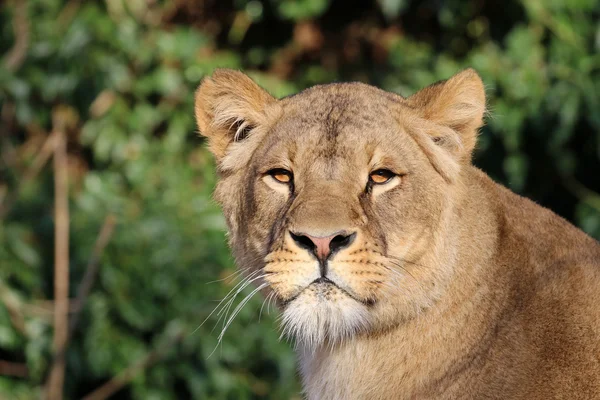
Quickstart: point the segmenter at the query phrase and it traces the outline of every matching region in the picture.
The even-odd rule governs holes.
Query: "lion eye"
[[[370,182],[374,183],[375,184],[384,184],[390,181],[395,175],[394,173],[388,170],[384,169],[380,169],[374,171],[370,173],[369,178]]]
[[[289,171],[284,169],[279,168],[271,170],[267,173],[277,181],[281,183],[285,183],[286,184],[291,182],[292,178],[292,173]]]

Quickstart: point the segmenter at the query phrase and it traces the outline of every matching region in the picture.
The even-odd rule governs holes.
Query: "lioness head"
[[[485,108],[485,96],[481,80],[473,70],[466,70],[443,82],[436,83],[407,98],[360,83],[344,83],[315,86],[290,97],[276,100],[244,74],[230,70],[218,70],[205,79],[197,90],[195,111],[198,125],[216,158],[220,178],[215,197],[222,206],[228,225],[231,245],[239,266],[276,297],[283,313],[284,330],[306,345],[337,342],[357,334],[372,333],[399,324],[430,306],[440,297],[453,273],[452,228],[447,222],[461,191],[461,170],[470,160]]]

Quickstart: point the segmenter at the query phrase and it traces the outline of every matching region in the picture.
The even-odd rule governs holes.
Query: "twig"
[[[67,339],[67,343],[71,338],[78,324],[80,314],[84,306],[84,304],[91,290],[96,278],[99,266],[99,260],[113,233],[116,222],[114,215],[108,215],[105,220],[96,240],[93,252],[87,264],[86,271],[80,285],[79,286],[75,302],[77,309],[72,315]]]
[[[38,300],[30,303],[22,303],[21,308],[22,314],[27,317],[44,318],[50,320],[53,318],[55,310],[54,301],[48,300]],[[72,314],[78,312],[80,306],[73,300],[71,300],[69,306],[69,313]]]
[[[67,30],[70,26],[73,19],[76,15],[81,5],[81,0],[70,0],[64,7],[60,12],[57,18],[56,23],[57,21],[57,26],[61,28],[63,32]]]
[[[66,362],[64,359],[66,350],[78,323],[80,313],[92,287],[96,277],[98,269],[100,256],[108,243],[112,235],[116,221],[115,216],[108,215],[105,220],[96,240],[93,252],[87,264],[86,271],[78,290],[76,299],[70,302],[69,310],[72,314],[66,338],[61,351],[56,353],[53,358],[53,364]]]
[[[3,360],[0,360],[0,376],[10,376],[24,378],[28,376],[28,369],[26,365],[27,364],[11,362]]]
[[[23,0],[17,0],[13,2],[14,4],[14,8],[13,29],[15,38],[15,42],[13,46],[9,51],[4,59],[4,65],[7,70],[14,72],[21,66],[27,54],[27,50],[29,46],[30,28],[27,12],[27,1]]]
[[[573,176],[563,176],[562,181],[565,188],[569,191],[582,202],[593,208],[597,211],[600,211],[600,194],[595,192],[584,185],[580,182]]]
[[[84,397],[83,400],[103,400],[108,398],[120,390],[126,385],[140,372],[161,360],[164,356],[167,350],[185,337],[184,333],[180,332],[179,334],[170,339],[168,343],[156,348],[140,360],[126,368],[126,369],[103,385]]]
[[[23,176],[19,181],[17,188],[13,192],[6,196],[5,200],[0,202],[0,219],[3,219],[12,207],[23,187],[37,176],[48,161],[55,149],[56,133],[51,133],[46,140],[40,149],[29,168],[26,171]]]
[[[85,400],[103,400],[108,398],[121,389],[128,383],[141,371],[156,363],[161,357],[158,350],[154,350],[139,361],[128,367],[118,375],[113,378],[106,383],[82,399]]]
[[[40,300],[29,303],[22,301],[17,294],[0,279],[0,301],[7,310],[12,323],[16,330],[25,336],[29,335],[26,326],[26,317],[30,317],[41,318],[50,322],[54,316],[55,310],[54,301],[48,300]],[[69,306],[69,313],[74,314],[79,312],[81,306],[75,300],[71,300]]]
[[[27,332],[22,307],[23,305],[18,298],[4,282],[0,278],[0,301],[2,301],[7,310],[12,323],[15,328],[21,333],[27,337]]]
[[[2,153],[1,151],[2,160],[8,168],[15,164],[16,156],[16,151],[8,139],[9,132],[12,130],[14,124],[15,112],[15,105],[9,101],[5,101],[0,111],[0,117],[3,128],[0,132],[0,137],[2,140]]]
[[[56,133],[51,133],[41,147],[39,151],[31,165],[24,174],[21,179],[20,184],[31,181],[36,177],[47,162],[54,151],[55,147]]]
[[[65,350],[68,331],[68,323],[69,301],[68,297],[69,287],[69,216],[68,193],[68,164],[66,146],[66,135],[59,127],[56,133],[56,143],[54,155],[55,193],[55,261],[54,290],[55,304],[53,350],[55,354],[62,354]],[[65,357],[55,357],[50,372],[47,385],[47,400],[61,400],[63,396],[63,391],[65,367]],[[56,120],[54,126],[61,126],[60,114],[56,112]]]

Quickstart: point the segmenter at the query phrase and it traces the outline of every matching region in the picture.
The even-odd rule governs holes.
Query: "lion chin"
[[[329,282],[317,282],[310,285],[286,304],[281,318],[282,326],[282,335],[296,338],[296,343],[306,348],[316,348],[325,343],[333,345],[350,338],[356,333],[369,327],[369,313],[368,306],[350,297],[344,290]]]

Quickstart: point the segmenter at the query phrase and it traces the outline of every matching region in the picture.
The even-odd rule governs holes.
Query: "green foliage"
[[[218,66],[243,69],[276,96],[285,96],[313,84],[341,80],[362,80],[405,95],[470,65],[480,72],[488,90],[490,115],[480,137],[475,162],[497,180],[551,208],[600,239],[600,57],[598,2],[590,0],[572,2],[523,0],[500,4],[451,1],[441,3],[384,0],[371,3],[323,0],[202,2],[87,1],[31,0],[25,3],[28,36],[23,59],[10,63],[13,46],[23,34],[14,2],[9,2],[0,10],[0,45],[6,55],[0,68],[0,103],[2,123],[0,174],[0,205],[8,207],[0,228],[0,359],[27,366],[27,376],[0,377],[0,398],[38,399],[52,360],[52,311],[54,258],[53,175],[49,165],[28,181],[24,179],[55,123],[53,116],[59,107],[68,114],[70,201],[70,294],[74,299],[104,219],[114,214],[117,226],[100,260],[100,270],[67,352],[66,398],[79,398],[150,354],[157,360],[141,370],[116,398],[149,399],[203,399],[300,398],[293,354],[287,343],[279,341],[274,312],[257,321],[262,301],[257,295],[242,311],[217,347],[222,321],[214,315],[200,325],[236,282],[228,279],[209,284],[234,272],[220,213],[210,196],[215,182],[213,160],[197,136],[193,118],[193,92],[202,78]]]

